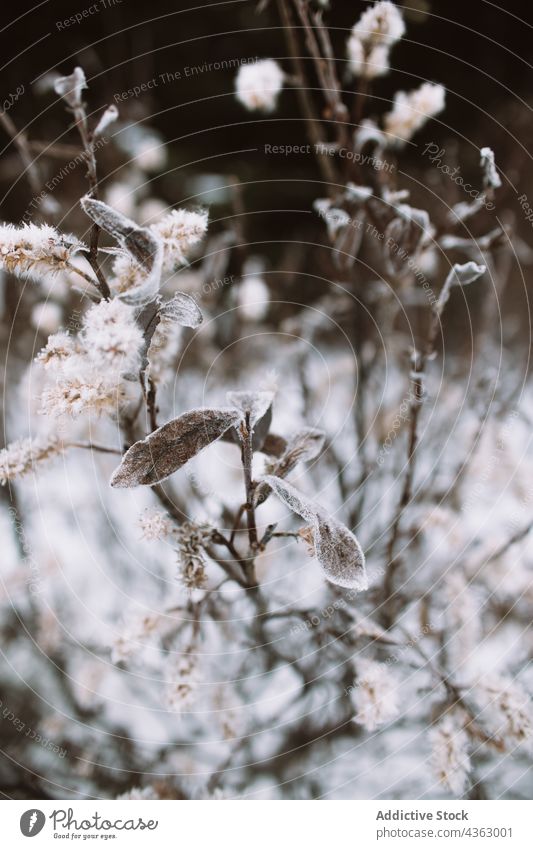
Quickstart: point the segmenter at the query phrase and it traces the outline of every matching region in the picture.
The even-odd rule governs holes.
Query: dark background
[[[27,91],[9,113],[19,128],[26,127],[30,139],[65,139],[66,115],[53,93],[37,95],[31,81],[54,69],[68,74],[76,63],[83,65],[89,79],[88,104],[93,110],[113,101],[113,95],[165,73],[182,72],[182,79],[118,104],[123,118],[155,125],[170,142],[170,174],[156,179],[156,193],[172,204],[180,202],[189,192],[184,178],[195,171],[237,174],[242,181],[260,181],[244,197],[247,210],[290,209],[296,200],[309,204],[317,195],[316,188],[297,179],[319,179],[313,157],[276,158],[275,162],[263,155],[234,153],[266,143],[303,143],[307,141],[294,92],[284,91],[277,113],[265,116],[246,112],[233,98],[234,69],[205,72],[186,78],[183,69],[210,62],[254,56],[278,58],[289,71],[285,41],[280,30],[276,0],[270,0],[258,15],[256,1],[209,3],[125,0],[103,0],[107,6],[79,23],[58,29],[58,23],[94,4],[86,0],[46,0],[37,4],[11,4],[4,10],[0,47],[3,59],[2,88],[4,98],[22,83]],[[405,0],[407,35],[392,53],[393,73],[374,84],[370,115],[384,112],[397,88],[412,88],[425,79],[443,83],[448,90],[446,111],[432,125],[429,139],[418,137],[419,142],[440,141],[452,153],[457,142],[463,174],[479,177],[478,147],[488,143],[495,149],[498,163],[513,184],[519,181],[524,192],[532,182],[529,150],[533,141],[530,105],[532,88],[533,14],[531,2],[512,0],[502,8],[484,0]],[[326,15],[339,59],[339,75],[349,90],[356,85],[345,78],[345,44],[349,28],[368,4],[359,0],[333,0]],[[3,203],[2,217],[15,221],[28,201],[10,190]],[[12,183],[18,167],[10,148],[0,172],[4,193]],[[268,217],[273,237],[284,231],[286,222],[283,215]],[[508,186],[503,189],[499,200],[515,203]],[[315,83],[311,61],[306,60],[311,82]],[[80,189],[72,177],[72,194]],[[418,161],[406,166],[416,170]]]

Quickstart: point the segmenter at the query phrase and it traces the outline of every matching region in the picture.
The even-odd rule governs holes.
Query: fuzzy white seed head
[[[35,359],[36,362],[42,365],[46,369],[51,369],[56,368],[62,364],[69,358],[75,355],[78,351],[76,340],[65,331],[59,331],[49,337],[46,345],[39,353]]]
[[[371,47],[378,45],[383,45],[389,47],[401,39],[405,32],[405,26],[401,12],[396,5],[388,0],[381,0],[365,10],[352,30],[352,34],[359,38],[364,45]]]
[[[94,365],[126,372],[134,372],[140,365],[140,352],[143,341],[143,332],[135,320],[134,308],[115,298],[109,301],[102,300],[87,312],[83,321],[83,329],[80,337],[87,356]]]
[[[121,801],[134,801],[159,800],[159,796],[153,787],[150,785],[144,788],[136,787],[116,797],[116,800]]]
[[[0,267],[20,277],[28,277],[37,281],[64,270],[69,264],[72,258],[81,246],[73,237],[60,235],[54,227],[47,225],[24,224],[21,228],[10,224],[0,225]]]
[[[440,113],[445,108],[445,88],[439,84],[424,83],[420,88],[408,93],[401,91],[397,92],[394,98],[392,110],[384,116],[384,126],[389,145],[401,147],[425,124],[428,119]]]
[[[357,668],[358,673],[353,694],[353,699],[356,710],[354,721],[371,731],[391,721],[397,717],[399,710],[397,681],[388,668],[383,664],[372,661],[360,661]]]
[[[162,240],[164,249],[164,268],[168,271],[172,271],[181,264],[185,263],[187,252],[200,241],[206,235],[208,224],[208,215],[206,211],[195,212],[184,209],[176,209],[164,216],[158,221],[151,225],[152,232]]]
[[[430,731],[430,739],[432,750],[431,761],[433,770],[438,780],[454,794],[458,797],[462,795],[467,784],[470,767],[470,761],[468,753],[469,743],[468,737],[464,729],[449,716],[446,716],[437,726]]]
[[[533,707],[531,698],[519,683],[501,675],[489,675],[483,682],[480,689],[486,706],[486,715],[495,734],[507,747],[512,748],[517,745],[524,744],[530,748],[533,743]]]
[[[62,445],[60,441],[54,438],[43,438],[35,439],[27,438],[17,440],[0,451],[0,484],[4,485],[9,481],[13,481],[31,473],[35,470],[35,466],[62,453]]]
[[[141,515],[139,519],[139,524],[141,528],[143,539],[150,541],[162,540],[170,534],[172,529],[168,517],[161,511],[154,509],[146,509]]]
[[[271,112],[275,109],[278,97],[283,87],[284,74],[280,66],[272,59],[266,59],[255,63],[241,66],[235,79],[236,94],[237,98],[244,107],[250,111],[259,110],[265,112]]]
[[[171,680],[168,684],[167,691],[167,703],[169,708],[177,713],[182,713],[190,709],[193,705],[198,685],[198,676],[196,659],[190,652],[180,657],[178,661],[175,665]]]
[[[111,413],[117,409],[124,397],[123,389],[111,375],[106,375],[96,369],[88,369],[78,376],[63,375],[53,384],[45,388],[40,398],[41,405],[39,411],[41,415],[58,418],[67,417],[76,418],[84,413],[93,413],[97,415],[104,413]],[[75,357],[76,361],[82,358]]]

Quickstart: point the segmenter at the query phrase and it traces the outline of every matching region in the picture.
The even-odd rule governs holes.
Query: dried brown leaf
[[[111,485],[115,487],[131,487],[141,485],[154,485],[166,479],[206,447],[220,438],[228,429],[237,425],[240,419],[240,413],[233,409],[220,408],[216,409],[198,409],[190,411],[167,423],[142,440],[134,444],[125,454],[120,465],[111,477]]]
[[[360,591],[368,588],[364,554],[358,541],[351,531],[328,514],[321,508],[285,481],[271,474],[263,479],[287,506],[310,524],[316,556],[328,580],[336,585]]]

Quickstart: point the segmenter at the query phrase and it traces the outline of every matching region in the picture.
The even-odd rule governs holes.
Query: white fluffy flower
[[[142,538],[148,541],[153,541],[162,540],[171,533],[172,528],[168,517],[160,510],[147,508],[141,515],[139,519],[139,524],[142,530]]]
[[[372,46],[379,45],[391,46],[396,42],[401,39],[405,32],[405,26],[401,12],[396,5],[388,0],[381,0],[372,6],[366,9],[352,29],[352,35],[356,36],[364,43]]]
[[[401,146],[413,136],[426,122],[430,118],[441,112],[445,106],[445,88],[441,85],[429,83],[425,83],[417,89],[409,93],[402,91],[397,92],[394,98],[392,110],[384,116],[384,126],[389,145]]]
[[[43,365],[45,369],[56,367],[65,362],[69,357],[73,356],[79,351],[75,340],[68,332],[60,331],[49,337],[46,345],[39,353],[35,359],[35,361]]]
[[[484,706],[483,716],[487,718],[496,736],[509,748],[524,743],[531,746],[533,739],[533,717],[532,702],[528,693],[515,681],[501,675],[490,675],[485,678],[478,691],[481,695]]]
[[[4,485],[8,482],[24,476],[34,471],[35,466],[61,453],[63,444],[55,438],[43,438],[35,439],[27,438],[17,440],[0,451],[0,484]]]
[[[164,267],[171,272],[178,265],[184,263],[186,253],[204,237],[207,231],[208,223],[208,215],[206,211],[191,211],[184,209],[178,209],[172,211],[150,226],[151,231],[162,240],[164,248]]]
[[[141,801],[152,800],[159,800],[159,796],[153,787],[150,785],[144,788],[136,787],[116,797],[116,800],[121,801],[126,801],[137,800]]]
[[[65,374],[53,384],[44,389],[40,398],[41,405],[39,412],[43,415],[58,418],[66,416],[76,418],[83,413],[90,412],[98,414],[105,412],[111,413],[117,408],[124,397],[123,389],[118,385],[116,380],[98,370],[94,369],[85,369],[83,374],[70,376]],[[74,359],[81,364],[81,357]]]
[[[91,308],[86,314],[83,321],[84,326],[80,338],[87,356],[95,365],[117,369],[123,372],[133,372],[138,368],[140,360],[140,350],[143,343],[143,332],[135,320],[134,309],[130,306],[117,299],[108,301],[102,300]]]
[[[254,63],[241,66],[237,74],[235,82],[237,99],[249,110],[260,110],[269,113],[275,109],[278,97],[283,86],[284,74],[277,62],[272,59],[266,59]]]
[[[450,716],[446,716],[429,734],[432,747],[431,763],[435,774],[439,781],[457,796],[462,795],[466,786],[470,769],[470,761],[468,753],[469,740],[467,735],[462,727],[455,723]]]
[[[180,657],[176,664],[173,676],[167,687],[167,703],[170,709],[178,713],[189,710],[194,702],[198,684],[197,666],[195,658],[189,652]]]
[[[21,228],[10,224],[0,225],[0,267],[20,277],[28,276],[38,281],[43,277],[65,269],[76,252],[81,247],[73,237],[60,235],[54,227],[47,225],[24,224]]]
[[[368,8],[353,27],[347,43],[347,53],[350,71],[355,75],[370,80],[388,73],[389,68],[389,54],[391,46],[402,37],[405,31],[403,19],[399,10],[393,3],[384,0]]]
[[[372,661],[360,661],[357,668],[358,673],[353,694],[354,704],[357,712],[353,720],[371,731],[391,721],[397,717],[399,711],[398,702],[398,686],[395,678],[386,665]]]

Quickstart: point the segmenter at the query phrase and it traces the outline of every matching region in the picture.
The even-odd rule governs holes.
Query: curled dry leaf
[[[185,293],[176,293],[170,300],[161,305],[159,312],[161,318],[174,322],[182,326],[193,328],[197,327],[203,322],[203,317],[200,309],[195,299],[191,296]]]
[[[364,555],[358,540],[348,528],[324,512],[322,508],[307,498],[290,484],[276,476],[268,475],[263,478],[283,503],[309,523],[317,558],[328,580],[336,585],[360,591],[368,587]]]
[[[111,485],[115,487],[132,487],[140,485],[154,485],[166,479],[206,447],[220,438],[228,429],[237,425],[240,420],[240,413],[234,409],[219,408],[192,410],[167,423],[142,440],[134,444],[125,454],[120,465],[111,477]]]
[[[288,441],[282,454],[275,464],[271,465],[271,474],[284,479],[299,462],[315,459],[320,453],[324,445],[325,435],[322,430],[306,427],[299,431]],[[272,489],[264,481],[256,488],[256,504],[258,505],[264,502]]]
[[[159,290],[163,256],[163,247],[161,242],[150,229],[139,227],[137,224],[103,202],[86,195],[81,201],[82,207],[88,216],[100,227],[112,236],[131,256],[146,276],[141,287],[131,291],[131,295],[135,297],[141,293],[154,295]]]

